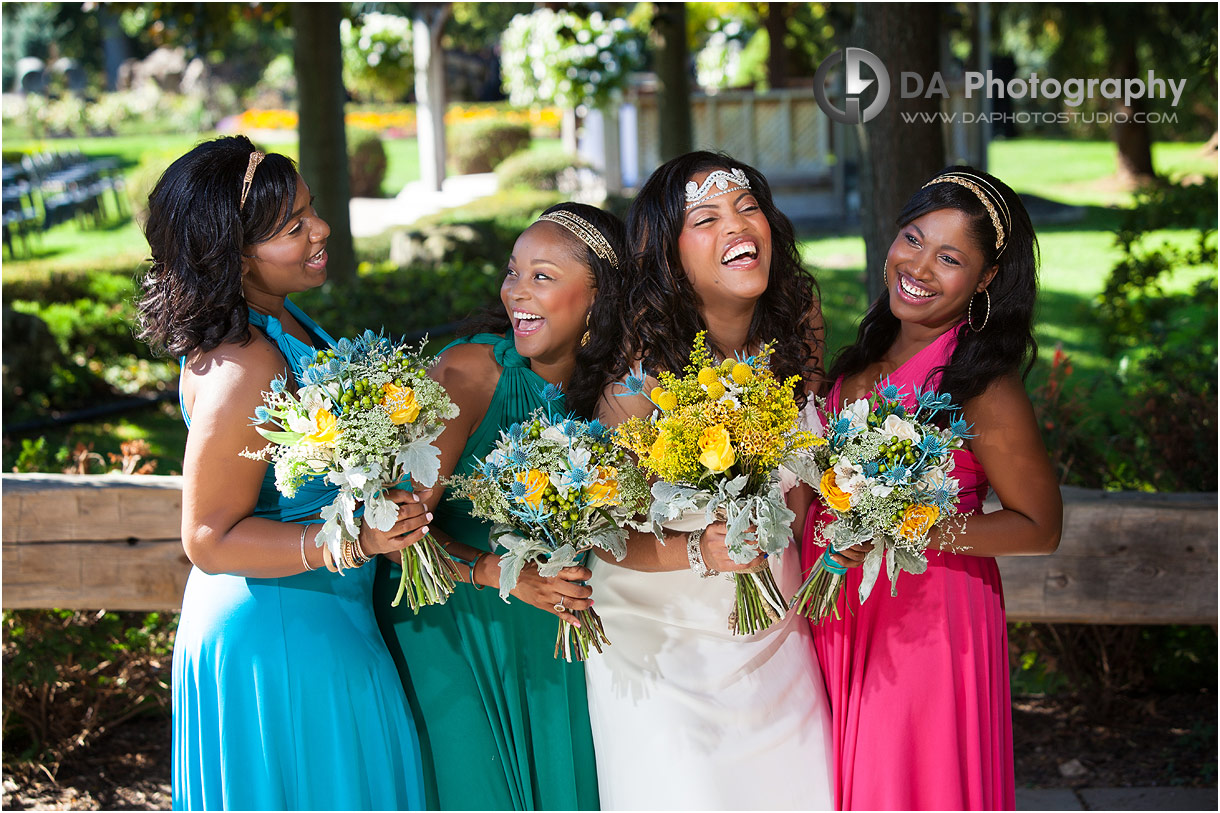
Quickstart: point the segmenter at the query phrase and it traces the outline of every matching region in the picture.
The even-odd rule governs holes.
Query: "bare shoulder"
[[[215,398],[244,402],[261,400],[261,393],[269,388],[272,378],[289,374],[289,368],[278,348],[258,332],[253,332],[251,341],[244,344],[233,342],[222,344],[212,350],[193,354],[187,358],[182,382],[184,404],[192,415],[195,411],[193,407],[198,398],[209,402]]]
[[[493,345],[469,343],[454,346],[445,351],[429,374],[446,389],[450,396],[462,408],[464,415],[469,409],[481,415],[485,413],[499,380],[502,369],[495,359]]]
[[[655,407],[651,400],[644,395],[629,394],[624,385],[619,382],[612,382],[603,391],[596,405],[595,414],[599,421],[608,426],[616,426],[634,417],[646,417],[654,411]],[[648,393],[660,383],[655,377],[649,375],[644,377],[643,392]]]
[[[968,421],[990,423],[997,420],[1003,422],[1032,415],[1032,404],[1022,381],[1019,376],[1014,373],[1002,376],[991,382],[985,390],[977,396],[966,406],[967,412],[966,417]]]

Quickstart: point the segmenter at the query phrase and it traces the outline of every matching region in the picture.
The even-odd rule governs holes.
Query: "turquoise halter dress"
[[[323,568],[284,578],[250,578],[190,570],[173,652],[172,677],[173,723],[172,798],[173,809],[327,810],[420,810],[424,804],[419,742],[396,668],[379,631],[371,603],[375,565],[336,574]],[[283,522],[303,522],[332,500],[336,491],[320,478],[303,486],[291,500],[275,489],[273,468],[268,466],[253,515]],[[285,332],[277,319],[250,312],[250,322],[277,345],[296,377],[302,370],[302,356],[312,357],[316,351]],[[316,347],[332,346],[333,340],[290,302],[284,307],[305,327]]]

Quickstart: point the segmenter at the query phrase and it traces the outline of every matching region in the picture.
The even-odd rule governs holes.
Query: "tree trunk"
[[[1126,115],[1126,123],[1115,122],[1113,133],[1118,152],[1119,173],[1128,181],[1135,184],[1148,183],[1156,178],[1151,155],[1151,134],[1147,121],[1135,121],[1136,116],[1143,116],[1146,109],[1143,99],[1132,99],[1130,106],[1117,101],[1116,107],[1118,115]],[[1113,44],[1110,76],[1122,80],[1138,78],[1138,60],[1134,35],[1129,32],[1118,35]]]
[[[446,104],[444,57],[440,44],[442,29],[450,14],[450,3],[423,3],[415,5],[415,16],[413,21],[416,99],[417,107],[417,135],[421,180],[428,191],[441,191],[445,175],[446,150],[444,117]]]
[[[656,41],[655,55],[658,90],[659,151],[662,162],[691,151],[693,142],[691,114],[691,98],[686,31],[686,9],[683,3],[660,3],[657,7],[653,30]]]
[[[866,280],[870,303],[883,292],[882,268],[895,232],[895,220],[903,205],[929,176],[944,166],[944,145],[941,122],[905,121],[901,114],[939,113],[940,97],[901,99],[901,72],[915,72],[927,82],[939,68],[939,4],[905,3],[858,3],[852,41],[883,59],[891,80],[890,100],[876,117],[857,126],[860,148],[859,188],[861,207],[861,226],[866,245]]]
[[[327,244],[329,279],[340,285],[353,282],[356,266],[350,227],[350,180],[344,121],[345,88],[343,84],[339,29],[342,14],[339,3],[296,3],[291,5],[294,33],[294,62],[299,102],[300,172],[316,199],[317,212],[329,223],[331,231]]]
[[[767,4],[766,20],[765,22],[769,40],[769,52],[767,62],[768,81],[772,89],[787,87],[790,73],[789,66],[789,52],[784,40],[791,11],[790,3],[772,2]]]

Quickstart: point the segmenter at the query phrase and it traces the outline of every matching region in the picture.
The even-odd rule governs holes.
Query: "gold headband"
[[[987,212],[997,235],[995,246],[998,255],[1002,253],[1006,245],[1006,231],[993,200],[998,202],[1003,211],[1005,221],[1011,226],[1011,215],[1003,198],[993,186],[983,178],[959,173],[945,173],[926,183],[923,188],[940,183],[952,183],[963,187],[972,192],[979,200]],[[985,184],[990,191],[989,195],[978,183]]]
[[[252,182],[257,168],[262,161],[267,156],[263,152],[256,150],[250,154],[248,164],[242,184],[240,194],[239,211],[243,208],[252,186]]]
[[[566,229],[588,246],[597,256],[611,264],[617,270],[619,266],[618,258],[606,239],[590,222],[579,216],[566,210],[558,210],[540,216],[537,221],[546,221],[555,223]]]

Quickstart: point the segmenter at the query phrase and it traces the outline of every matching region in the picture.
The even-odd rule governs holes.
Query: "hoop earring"
[[[587,346],[590,340],[590,333],[588,329],[590,319],[590,315],[587,311],[585,323],[586,329],[580,340],[580,346],[583,347]]]
[[[973,332],[979,333],[984,329],[989,319],[991,303],[988,290],[985,289],[981,292],[985,294],[986,304],[986,310],[984,319],[982,325],[976,328],[973,323],[972,315],[973,295],[969,302],[968,307],[967,322]]]

